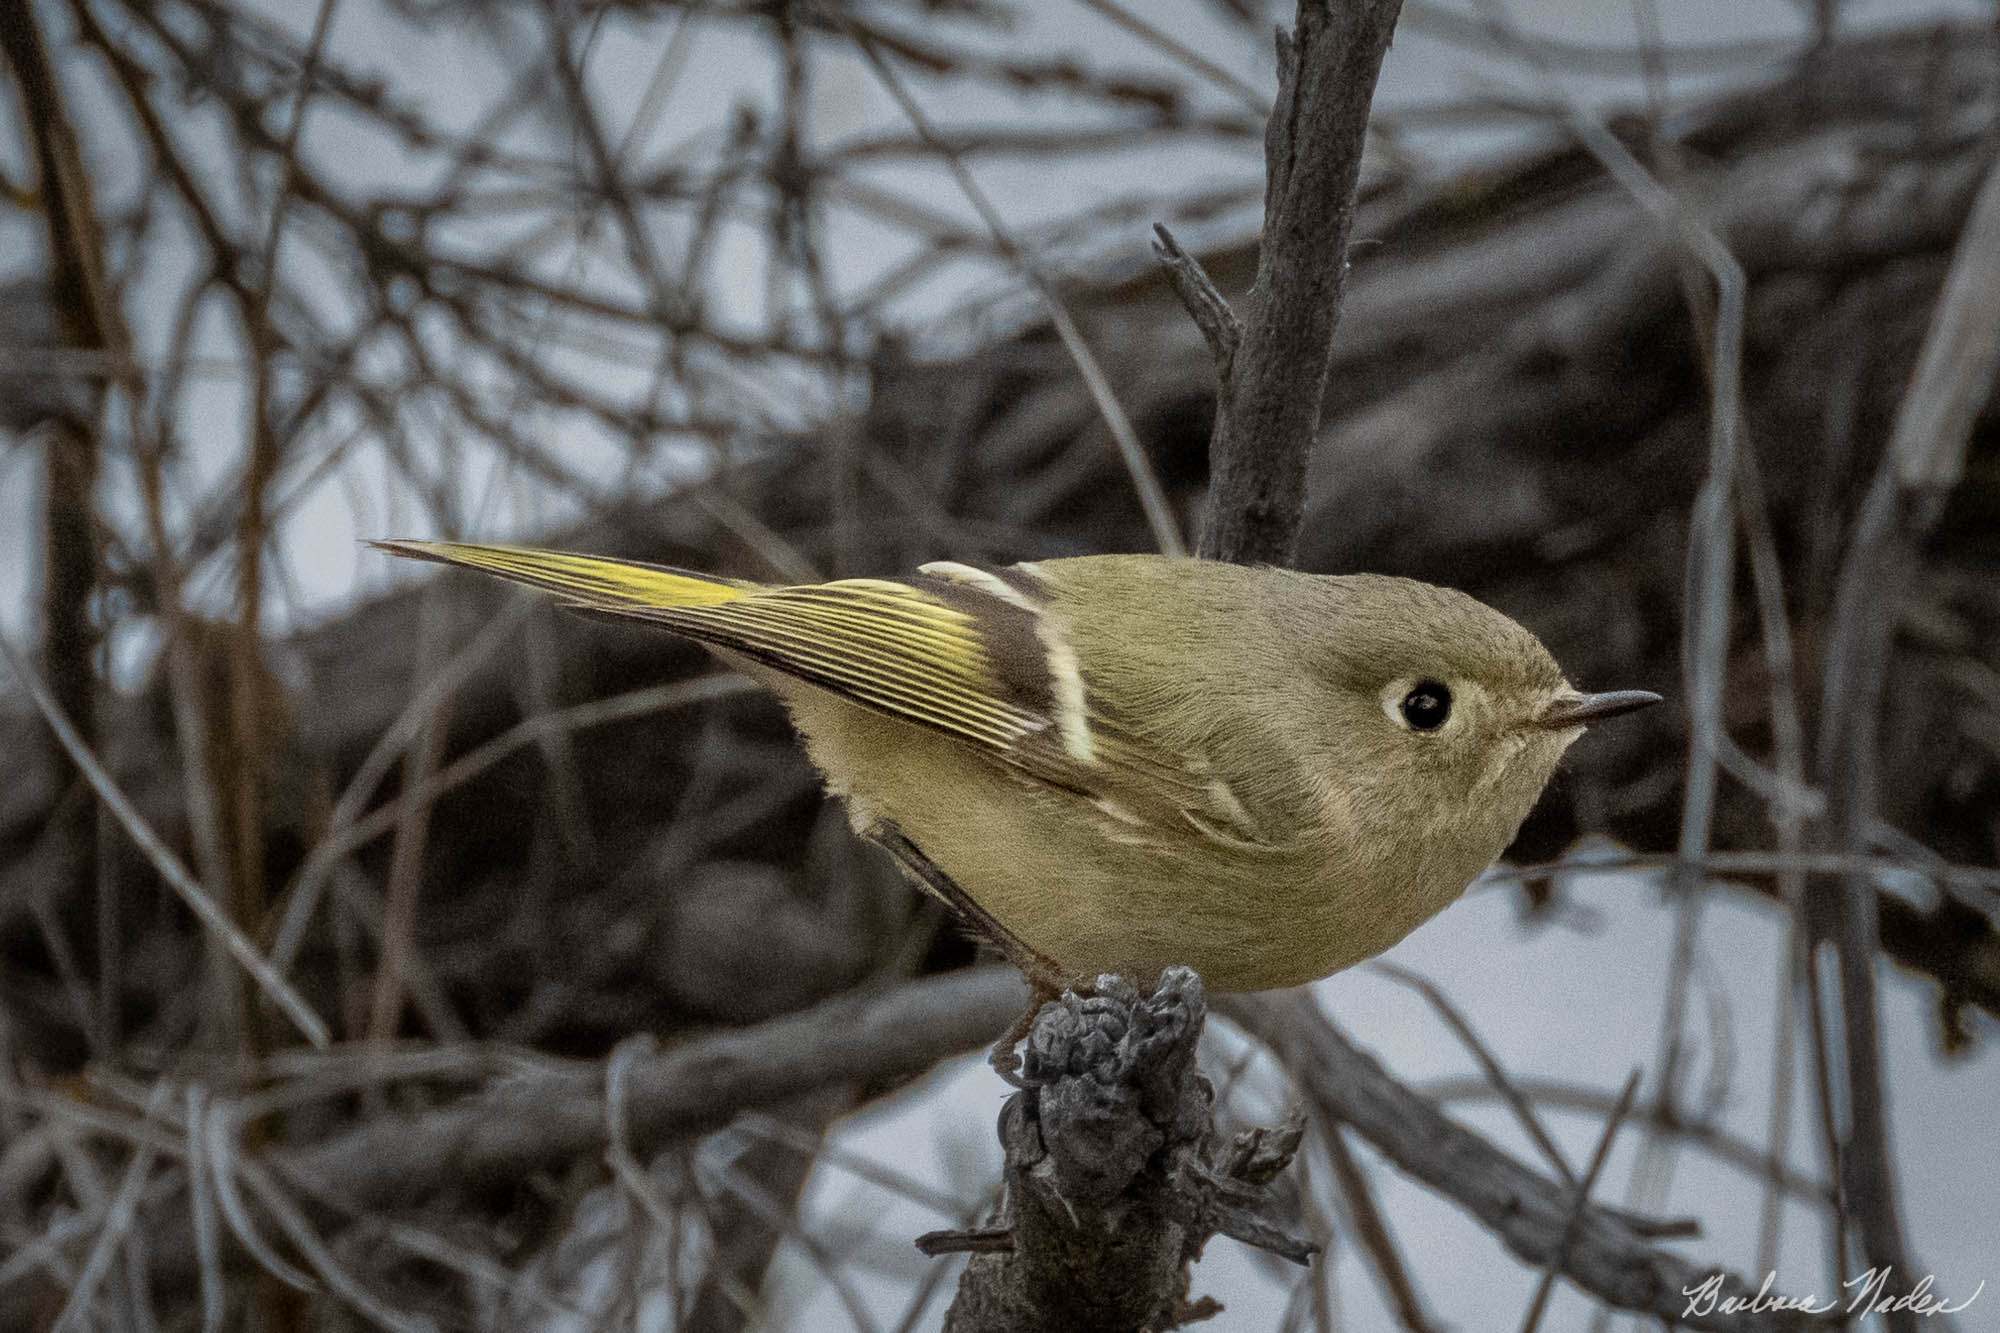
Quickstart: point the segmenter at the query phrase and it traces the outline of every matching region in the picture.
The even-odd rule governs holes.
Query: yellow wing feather
[[[885,712],[948,732],[984,746],[1004,749],[1048,725],[1030,709],[1007,703],[974,617],[928,596],[913,586],[886,580],[852,579],[823,584],[775,587],[722,579],[640,562],[523,547],[420,541],[381,541],[370,543],[393,554],[465,567],[551,592],[578,609],[648,622],[751,658]]]
[[[1032,599],[987,574],[997,593],[962,575],[949,582],[973,590],[969,599],[905,582],[859,578],[812,585],[766,586],[633,561],[522,547],[423,541],[371,542],[393,554],[468,568],[552,592],[573,608],[650,623],[756,661],[888,715],[938,730],[971,744],[1031,779],[1093,800],[1125,838],[1156,836],[1178,823],[1246,850],[1264,843],[1254,823],[1197,757],[1171,753],[1090,705],[1076,717],[1085,686],[1080,667],[1045,623]]]
[[[652,618],[683,633],[726,647],[885,711],[993,747],[1007,747],[1047,725],[1030,710],[1007,702],[973,617],[931,600],[909,586],[870,580],[848,580],[819,585],[773,588],[726,605],[663,612]]]
[[[617,614],[667,608],[717,605],[739,599],[757,590],[759,585],[639,562],[514,546],[404,540],[369,541],[369,545],[399,556],[466,567],[557,594],[581,607]]]

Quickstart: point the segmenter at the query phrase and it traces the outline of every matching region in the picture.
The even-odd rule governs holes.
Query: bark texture
[[[1263,1187],[1289,1163],[1302,1137],[1303,1123],[1246,1132],[1227,1144],[1217,1142],[1212,1089],[1194,1062],[1207,1008],[1198,974],[1178,967],[1168,971],[1148,998],[1117,977],[1102,977],[1092,997],[1069,995],[1042,1008],[1030,1035],[1022,1074],[1027,1087],[1008,1099],[1000,1117],[1007,1194],[1001,1226],[967,1236],[990,1249],[971,1258],[944,1326],[949,1333],[1053,1333],[1073,1329],[1167,1329],[1220,1308],[1189,1300],[1189,1266],[1212,1235],[1221,1231],[1304,1264],[1318,1247],[1291,1236],[1267,1214]],[[936,1250],[948,1242],[934,1234],[925,1248]]]
[[[1366,130],[1376,83],[1401,10],[1401,0],[1364,0],[1358,4],[1302,0],[1293,30],[1277,34],[1279,89],[1266,129],[1266,203],[1256,280],[1239,345],[1217,360],[1218,404],[1210,450],[1211,476],[1201,555],[1238,563],[1292,566],[1296,559],[1313,435],[1321,412],[1334,331],[1339,322]]]

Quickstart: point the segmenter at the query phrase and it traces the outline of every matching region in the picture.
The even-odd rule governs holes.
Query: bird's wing
[[[761,585],[645,562],[514,546],[414,540],[373,540],[366,544],[395,555],[468,568],[556,594],[564,605],[611,614],[635,614],[659,608],[710,604],[730,600],[758,590]]]
[[[1251,816],[1200,756],[1178,753],[1124,725],[1090,691],[1088,677],[1032,574],[939,562],[907,580],[849,579],[820,584],[773,587],[715,579],[655,565],[532,549],[443,543],[377,543],[393,553],[457,564],[557,593],[566,605],[601,615],[648,622],[754,660],[881,713],[938,731],[973,747],[1027,780],[1083,797],[1101,813],[1107,835],[1144,842],[1181,830],[1250,850],[1269,845]]]

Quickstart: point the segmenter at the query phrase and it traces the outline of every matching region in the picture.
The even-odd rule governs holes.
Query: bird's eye
[[[1401,701],[1400,711],[1405,722],[1414,730],[1426,732],[1435,730],[1443,725],[1451,713],[1451,692],[1441,681],[1425,680],[1417,683]]]

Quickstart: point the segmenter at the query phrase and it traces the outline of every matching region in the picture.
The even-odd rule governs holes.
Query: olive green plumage
[[[1031,955],[1023,961],[1073,978],[1115,971],[1144,983],[1171,963],[1193,966],[1215,990],[1256,990],[1311,981],[1383,951],[1447,904],[1508,844],[1583,724],[1652,701],[1650,694],[1578,695],[1531,632],[1464,594],[1414,581],[1369,575],[1323,576],[1154,556],[1088,556],[988,571],[945,562],[908,577],[773,589],[623,561],[502,547],[396,542],[384,548],[532,583],[590,611],[644,620],[709,644],[784,698],[813,758],[863,834],[894,829]]]

